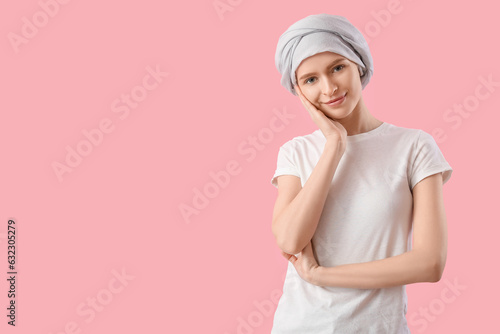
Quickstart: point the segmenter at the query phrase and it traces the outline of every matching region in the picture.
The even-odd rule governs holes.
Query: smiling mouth
[[[323,102],[326,104],[331,104],[338,101],[343,99],[344,97],[345,95],[346,97],[347,91],[345,94],[340,97],[327,102]]]
[[[326,104],[330,104],[337,101],[342,99],[346,94],[345,92],[341,97],[334,99],[325,103]]]

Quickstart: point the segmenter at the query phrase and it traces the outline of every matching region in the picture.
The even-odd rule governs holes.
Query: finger
[[[294,255],[286,253],[283,251],[281,251],[281,254],[289,261],[293,263],[298,259],[294,256]]]
[[[300,99],[304,102],[310,104],[309,100],[303,95],[300,89],[297,85],[294,85],[295,89],[298,93]]]
[[[285,251],[281,251],[282,256],[284,256],[288,261],[292,255],[284,252]]]
[[[318,108],[307,99],[302,93],[298,87],[299,86],[294,86],[297,87],[297,91],[299,92],[299,97],[301,100],[305,108],[311,112],[309,113],[319,113],[319,112]]]
[[[310,101],[304,96],[300,89],[297,85],[294,85],[295,89],[298,93],[299,97],[304,104],[304,105],[307,109],[307,105],[311,105]]]
[[[312,114],[318,112],[317,108],[304,96],[298,87],[298,86],[295,85],[294,87],[298,93],[300,99],[303,105],[308,112],[313,118],[316,117]]]

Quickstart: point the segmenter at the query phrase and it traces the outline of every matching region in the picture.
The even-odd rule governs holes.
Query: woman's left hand
[[[312,244],[311,240],[302,251],[298,257],[292,254],[285,253],[284,251],[280,251],[282,255],[293,264],[300,277],[309,283],[314,284],[314,276],[316,271],[319,266],[313,254]]]

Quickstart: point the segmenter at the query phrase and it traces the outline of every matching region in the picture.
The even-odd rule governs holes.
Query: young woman
[[[282,295],[276,310],[271,334],[310,334],[353,333],[394,334],[410,333],[406,322],[407,305],[406,284],[439,281],[445,267],[447,248],[447,230],[442,188],[453,172],[431,135],[422,130],[399,127],[377,119],[370,112],[364,102],[362,92],[373,73],[373,63],[367,43],[361,33],[344,17],[325,14],[309,16],[295,23],[280,37],[276,53],[276,66],[282,75],[281,84],[297,96],[319,129],[307,135],[294,137],[280,146],[275,174],[270,182],[279,189],[273,213],[272,230],[282,254],[289,262]]]

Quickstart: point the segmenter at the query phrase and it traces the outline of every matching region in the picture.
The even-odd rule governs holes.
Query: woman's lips
[[[341,104],[345,99],[346,95],[346,93],[343,93],[345,94],[341,97],[333,100],[329,102],[325,103],[326,104],[330,106],[333,106]]]

